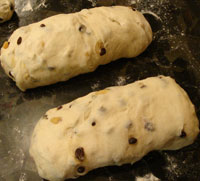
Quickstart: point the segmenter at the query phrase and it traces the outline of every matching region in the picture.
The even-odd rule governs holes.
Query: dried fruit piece
[[[83,33],[84,32],[86,32],[86,26],[84,25],[80,25],[79,30],[79,31]]]
[[[137,9],[132,6],[127,7],[131,9],[134,11],[137,11],[135,10]]]
[[[133,144],[137,143],[137,139],[133,137],[132,137],[130,138],[129,139],[129,144]]]
[[[17,41],[17,44],[20,45],[22,41],[22,37],[19,37]]]
[[[40,27],[45,27],[46,25],[45,24],[41,24]]]
[[[57,111],[58,110],[62,109],[62,105],[61,105],[57,107]]]
[[[3,48],[6,49],[8,48],[9,44],[8,40],[7,42],[6,40],[3,45]]]
[[[55,70],[57,68],[53,67],[48,67],[48,70],[51,71]]]
[[[95,126],[96,124],[96,122],[92,122],[92,126]]]
[[[10,4],[10,10],[13,11],[14,10],[14,6],[11,2]]]
[[[102,48],[100,54],[100,56],[104,56],[102,55],[106,54],[106,49],[104,48]]]
[[[141,89],[147,87],[147,86],[143,84],[143,85],[140,86]]]
[[[77,172],[80,173],[84,173],[85,169],[85,167],[81,166],[77,168]]]
[[[80,147],[76,149],[75,154],[76,158],[81,161],[83,161],[85,157],[85,155],[83,147]]]
[[[98,95],[105,94],[109,91],[105,89],[103,90],[98,91],[94,94]]]
[[[183,138],[187,136],[186,132],[183,130],[182,131],[180,137]]]
[[[13,3],[10,3],[10,10],[13,11],[14,10],[14,6]]]
[[[55,117],[50,120],[50,121],[55,124],[57,124],[63,119],[60,117]]]
[[[106,54],[106,50],[102,41],[100,40],[98,41],[97,42],[95,48],[96,53],[100,55],[100,56],[104,56],[102,55]]]

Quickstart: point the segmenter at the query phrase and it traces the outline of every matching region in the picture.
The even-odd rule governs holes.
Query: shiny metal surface
[[[152,26],[154,33],[154,39],[151,45],[143,54],[136,58],[130,59],[122,59],[100,67],[95,72],[75,77],[68,81],[49,86],[29,90],[23,93],[15,85],[4,73],[0,67],[0,181],[39,181],[43,179],[38,176],[33,160],[30,157],[28,151],[30,140],[30,136],[37,121],[48,109],[69,102],[94,90],[98,90],[110,86],[127,84],[150,76],[154,76],[159,74],[170,75],[186,90],[196,107],[198,118],[200,115],[200,30],[200,0],[176,0],[113,0],[109,1],[101,0],[60,0],[56,1],[50,0],[16,0],[16,12],[10,21],[0,25],[0,46],[7,39],[16,28],[42,19],[60,13],[66,13],[75,12],[85,8],[104,5],[131,5],[142,11]],[[200,180],[200,138],[194,144],[188,147],[178,151],[153,152],[144,157],[142,160],[133,165],[126,165],[119,167],[107,167],[98,169],[91,172],[88,175],[78,178],[77,181],[100,181],[104,180],[113,181],[130,181],[143,179],[146,180]]]

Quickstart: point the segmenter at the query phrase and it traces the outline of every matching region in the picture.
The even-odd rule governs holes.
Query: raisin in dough
[[[85,9],[80,12],[71,14],[62,14],[51,17],[44,20],[43,21],[20,28],[13,33],[7,43],[6,41],[1,51],[2,53],[0,58],[2,66],[9,77],[16,81],[17,86],[23,91],[30,88],[52,84],[60,81],[64,81],[79,74],[93,71],[101,64],[106,64],[122,57],[135,57],[145,50],[152,40],[152,32],[149,24],[141,13],[137,11],[133,11],[130,7],[116,6],[112,7],[101,7],[89,9]]]
[[[2,23],[6,21],[10,20],[14,12],[14,0],[0,0],[0,23]]]
[[[119,165],[136,162],[149,152],[153,150],[172,150],[179,149],[192,143],[199,132],[198,123],[194,107],[186,93],[173,79],[169,77],[160,76],[149,78],[124,86],[111,87],[101,91],[91,93],[70,103],[58,107],[50,110],[40,119],[35,128],[32,137],[30,149],[30,154],[34,159],[40,176],[52,181],[60,181],[66,178],[74,178],[85,174],[89,171],[101,167],[111,165]]]

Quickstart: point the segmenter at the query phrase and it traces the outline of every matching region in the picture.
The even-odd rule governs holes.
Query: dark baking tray
[[[121,59],[106,65],[100,67],[94,72],[78,76],[68,81],[49,86],[42,87],[22,92],[16,87],[14,82],[9,79],[0,67],[0,181],[38,181],[43,179],[38,176],[33,160],[30,157],[28,152],[30,136],[35,125],[39,118],[49,109],[71,101],[92,91],[101,89],[110,86],[127,84],[151,76],[155,76],[160,74],[172,76],[187,92],[193,103],[195,104],[198,117],[200,117],[200,10],[200,0],[137,0],[138,4],[134,4],[135,0],[114,0],[110,1],[102,0],[91,1],[83,0],[16,0],[16,12],[10,21],[0,25],[0,46],[9,37],[14,30],[21,26],[29,24],[59,13],[66,13],[75,12],[85,8],[90,8],[94,6],[109,5],[131,5],[144,12],[145,16],[149,21],[152,27],[154,34],[154,39],[152,43],[145,52],[136,58],[128,59]],[[138,162],[132,165],[126,165],[119,167],[105,167],[92,171],[85,176],[78,178],[77,181],[130,181],[143,179],[148,181],[157,180],[175,180],[186,181],[184,180],[196,181],[200,181],[200,136],[194,144],[178,151],[155,151],[150,153]]]

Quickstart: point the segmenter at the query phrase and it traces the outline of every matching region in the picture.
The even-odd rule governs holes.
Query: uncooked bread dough
[[[79,74],[94,71],[98,65],[105,64],[122,57],[135,57],[145,50],[152,40],[152,32],[149,24],[141,13],[133,10],[129,7],[117,6],[111,7],[101,7],[89,9],[85,9],[80,12],[71,14],[62,14],[51,17],[34,24],[29,25],[18,29],[12,34],[8,42],[5,42],[1,50],[1,63],[7,75],[14,80],[19,88],[24,91],[29,88],[52,84],[60,81],[64,81]]]
[[[15,3],[14,5],[14,0],[0,0],[0,23],[2,23],[6,21],[10,20],[14,12],[14,7]]]
[[[192,143],[199,132],[198,121],[195,113],[195,109],[185,91],[170,77],[159,76],[145,79],[125,86],[111,87],[101,91],[91,93],[70,103],[58,107],[50,110],[40,119],[35,128],[32,137],[30,149],[30,154],[34,159],[40,176],[52,181],[60,181],[66,178],[74,178],[84,174],[93,169],[110,165],[119,165],[136,162],[149,152],[153,150],[172,150],[179,149]]]

